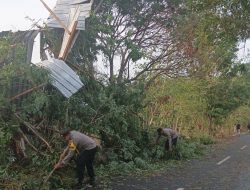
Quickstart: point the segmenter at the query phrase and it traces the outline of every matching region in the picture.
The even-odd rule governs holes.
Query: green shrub
[[[203,154],[205,149],[200,142],[196,139],[182,139],[180,141],[179,139],[176,149],[176,151],[179,153],[174,155],[178,157],[181,159],[189,159]]]
[[[204,145],[210,145],[215,143],[213,139],[211,138],[213,137],[207,136],[202,136],[198,139],[200,139],[200,143]]]
[[[141,169],[147,169],[148,167],[148,165],[146,161],[139,157],[136,157],[134,160],[134,162],[136,166],[137,167]]]

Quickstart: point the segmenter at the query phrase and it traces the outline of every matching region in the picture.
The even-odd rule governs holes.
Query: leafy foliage
[[[25,64],[26,50],[21,42],[13,43],[15,36],[0,37],[0,62],[1,66],[0,75],[0,147],[2,151],[0,159],[4,166],[0,167],[0,188],[17,189],[32,189],[42,185],[46,189],[70,188],[72,180],[59,171],[55,173],[47,184],[42,184],[42,176],[46,176],[49,172],[63,146],[57,131],[63,127],[78,130],[98,139],[101,145],[98,155],[99,173],[103,175],[111,173],[122,173],[152,169],[160,169],[162,161],[174,159],[188,159],[202,154],[206,146],[214,142],[210,135],[216,134],[225,126],[231,126],[236,119],[245,124],[249,122],[247,116],[249,112],[249,72],[248,65],[243,65],[235,62],[238,40],[249,37],[249,15],[248,2],[229,1],[169,1],[141,0],[137,1],[105,0],[97,12],[93,12],[87,23],[87,30],[81,33],[79,39],[68,58],[67,63],[77,71],[84,84],[82,89],[69,99],[65,99],[58,91],[48,84],[49,80],[48,73],[33,66]],[[175,150],[170,153],[163,150],[164,138],[161,139],[161,146],[154,146],[156,135],[155,130],[159,127],[172,127],[180,133],[181,137]],[[9,145],[12,139],[21,130],[34,147],[27,148],[28,164],[18,163],[13,150]],[[49,45],[51,53],[57,56],[62,35],[62,30],[45,30],[43,42]],[[100,55],[104,58],[102,64],[109,69],[108,75],[98,72],[95,63]],[[41,85],[45,85],[16,100],[12,98],[25,90]],[[25,127],[25,123],[34,126],[44,140],[43,141]],[[47,140],[53,151],[43,142]],[[71,174],[73,169],[67,168],[67,173]],[[16,114],[21,117],[17,120]]]
[[[154,128],[163,127],[172,127],[176,129],[181,133],[187,135],[198,133],[202,130],[206,130],[207,121],[206,120],[206,110],[207,106],[205,96],[207,82],[203,80],[198,80],[194,78],[190,79],[185,78],[181,79],[166,79],[162,78],[155,83],[149,90],[147,94],[146,102],[148,102],[148,105],[145,109],[145,120],[148,121],[147,125]]]
[[[230,114],[231,113],[239,107],[242,106],[248,102],[249,98],[249,93],[250,87],[246,79],[246,77],[242,76],[244,77],[238,78],[239,79],[234,78],[230,80],[223,78],[223,80],[219,80],[219,81],[209,88],[207,95],[208,105],[208,112],[209,116],[216,119],[216,122],[223,122],[223,120],[227,118]]]

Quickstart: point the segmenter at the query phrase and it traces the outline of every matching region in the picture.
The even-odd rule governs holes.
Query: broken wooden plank
[[[27,144],[35,151],[39,153],[38,149],[33,145],[32,146],[32,142],[31,144],[27,137],[23,132],[24,131],[20,130],[19,131]]]
[[[72,29],[71,31],[71,35],[68,35],[66,32],[63,40],[63,42],[59,56],[59,59],[61,59],[65,60],[70,50],[70,47],[72,47],[72,43],[74,39],[74,34],[75,34],[78,21],[74,21],[74,23],[71,29]]]
[[[23,96],[32,92],[35,90],[36,90],[46,85],[46,83],[39,85],[35,87],[29,89],[19,94],[15,95],[15,96],[10,98],[9,100],[12,101]]]
[[[37,129],[34,129],[32,125],[27,122],[26,122],[16,113],[14,114],[18,120],[22,122],[25,126],[29,128],[33,133],[34,134],[43,142],[44,142],[49,149],[50,152],[52,152],[52,149],[48,142],[40,135],[38,131],[35,130]]]
[[[66,25],[60,20],[61,19],[57,17],[57,16],[49,7],[43,0],[40,0],[45,7],[50,13],[58,22],[67,33],[70,34],[70,32]]]

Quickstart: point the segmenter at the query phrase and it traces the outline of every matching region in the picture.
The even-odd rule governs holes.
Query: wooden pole
[[[62,27],[63,28],[64,28],[66,32],[70,35],[71,33],[68,28],[60,19],[53,11],[54,10],[51,10],[49,6],[42,0],[40,0],[45,7],[50,13],[58,22]]]
[[[15,96],[10,98],[10,101],[12,101],[16,99],[29,93],[42,87],[46,85],[44,84],[46,83],[42,84],[38,86],[31,88]]]
[[[78,22],[79,21],[75,21],[72,27],[71,33],[72,34],[68,36],[67,42],[65,47],[62,47],[62,52],[60,52],[59,58],[64,60],[66,59],[69,52],[71,46],[74,39],[74,34],[75,34]]]
[[[47,175],[49,176],[46,176],[45,180],[42,182],[40,187],[39,190],[43,190],[42,189],[44,185],[49,179],[52,175],[56,169],[54,167],[53,170]]]
[[[49,180],[52,175],[56,170],[55,166],[52,171],[47,175],[44,181],[43,181],[41,186],[39,190],[41,190],[42,189],[44,184]],[[63,158],[60,156],[60,158],[58,162],[58,163],[62,161]]]
[[[57,168],[53,168],[53,169],[45,179],[44,182],[45,184],[52,175],[56,169]]]

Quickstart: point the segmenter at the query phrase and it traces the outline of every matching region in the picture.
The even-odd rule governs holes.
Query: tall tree
[[[182,51],[179,50],[174,37],[175,21],[175,16],[181,8],[178,1],[174,3],[166,0],[161,1],[155,0],[140,0],[136,1],[130,0],[126,1],[116,0],[104,0],[97,12],[90,17],[87,24],[87,30],[82,35],[80,40],[85,40],[78,44],[72,54],[79,57],[78,62],[82,59],[82,64],[89,67],[88,70],[93,72],[93,61],[97,60],[97,55],[100,54],[98,65],[101,69],[108,68],[108,78],[111,83],[127,83],[139,79],[144,73],[153,72],[152,79],[160,74],[165,74],[169,76],[180,74],[183,70],[184,65],[180,58],[183,57]],[[100,57],[103,58],[101,64]]]
[[[195,76],[202,77],[220,76],[222,74],[230,72],[233,64],[234,66],[238,50],[238,43],[242,40],[249,38],[249,13],[250,7],[249,1],[196,1],[190,0],[184,2],[183,5],[185,12],[180,18],[178,24],[177,37],[186,56],[190,58],[190,65],[188,73]]]

